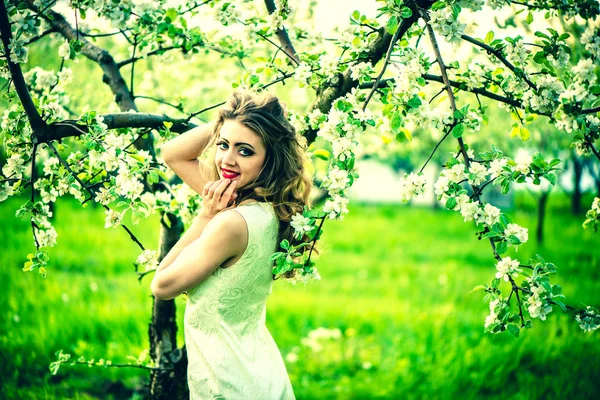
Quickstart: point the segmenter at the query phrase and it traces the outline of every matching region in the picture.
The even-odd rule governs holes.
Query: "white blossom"
[[[488,172],[486,167],[482,163],[472,162],[469,168],[469,173],[468,182],[473,185],[478,185],[482,184],[486,180]]]
[[[460,212],[463,217],[465,222],[473,220],[478,221],[481,217],[482,214],[479,201],[473,202],[467,202],[460,207]]]
[[[552,307],[548,304],[543,301],[541,296],[547,291],[543,287],[539,286],[531,286],[530,291],[532,295],[528,298],[527,302],[528,306],[528,312],[532,318],[539,318],[542,320],[546,320],[546,315],[552,311]]]
[[[58,53],[60,57],[67,59],[67,60],[71,58],[71,49],[70,45],[68,41],[65,41],[59,48]]]
[[[293,78],[298,81],[302,83],[307,83],[308,79],[312,76],[311,66],[305,62],[301,62],[296,68],[294,72]]]
[[[454,165],[450,168],[443,171],[444,175],[447,177],[450,182],[458,182],[462,181],[467,177],[465,164],[459,163]]]
[[[496,178],[504,174],[504,168],[507,164],[508,159],[504,158],[499,158],[501,159],[495,159],[490,162],[490,166],[488,170],[488,172],[491,176],[492,179]]]
[[[498,279],[504,279],[505,281],[509,281],[509,276],[516,277],[522,270],[518,268],[520,264],[518,260],[513,260],[509,257],[503,257],[496,265],[497,272],[495,276]]]
[[[529,173],[530,169],[530,165],[532,161],[532,156],[525,153],[520,153],[515,159],[516,164],[515,170],[525,175]]]
[[[11,177],[17,179],[21,179],[22,175],[26,168],[24,164],[25,161],[18,154],[14,154],[9,158],[7,159],[5,164],[2,169],[3,174],[7,177]]]
[[[150,250],[146,249],[137,257],[136,261],[140,266],[144,267],[145,271],[155,270],[159,266],[158,259],[158,252],[154,250]]]
[[[343,219],[344,215],[348,214],[348,210],[347,206],[349,201],[346,197],[338,194],[334,194],[334,195],[327,199],[325,203],[323,208],[323,212],[327,213],[330,219],[337,219],[335,218]]]
[[[343,190],[347,188],[350,182],[348,171],[339,168],[337,165],[332,168],[330,168],[327,175],[324,179],[322,185],[326,188],[331,192],[339,191]]]
[[[300,213],[296,213],[292,218],[290,225],[294,228],[296,237],[302,237],[306,233],[312,230],[313,226],[310,218],[304,216]]]
[[[54,227],[50,226],[42,230],[36,230],[36,237],[41,248],[42,247],[52,247],[56,244],[57,240],[57,233]]]
[[[489,305],[490,313],[486,318],[484,326],[486,328],[491,325],[495,323],[499,323],[498,316],[496,312],[496,307],[500,304],[500,300],[498,299],[494,299],[496,300],[491,301]]]
[[[413,198],[422,194],[425,192],[425,188],[426,182],[424,175],[421,173],[416,173],[412,172],[409,174],[407,174],[399,180],[401,195],[401,199],[403,202],[407,202]]]
[[[5,182],[4,184],[0,184],[0,202],[4,201],[5,200],[10,196],[13,194],[14,190],[13,186],[11,186],[9,182]]]
[[[482,216],[480,221],[489,226],[491,226],[499,221],[500,217],[500,209],[496,207],[489,203],[486,203],[484,207]]]
[[[119,213],[111,209],[107,210],[106,209],[105,215],[106,213],[105,222],[105,228],[117,227],[121,224],[123,216],[123,213]]]
[[[12,37],[8,46],[10,50],[10,59],[14,64],[22,63],[26,63],[28,59],[28,49],[25,45],[24,39]]]
[[[513,235],[522,243],[519,244],[525,244],[528,240],[528,229],[520,226],[517,224],[511,223],[510,222],[504,232],[505,237],[507,238]]]

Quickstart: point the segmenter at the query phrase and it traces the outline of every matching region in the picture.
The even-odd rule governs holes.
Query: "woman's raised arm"
[[[210,141],[214,131],[214,123],[210,123],[192,129],[184,133],[164,144],[161,149],[163,159],[168,166],[189,186],[200,195],[204,187],[210,179],[210,167],[197,159],[205,151]]]

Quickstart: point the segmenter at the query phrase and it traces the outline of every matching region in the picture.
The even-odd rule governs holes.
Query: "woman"
[[[285,238],[292,240],[293,231],[289,223],[293,215],[302,211],[307,202],[312,182],[305,168],[305,154],[293,127],[287,121],[284,110],[276,97],[236,91],[225,109],[221,110],[215,123],[193,129],[167,143],[161,150],[164,160],[182,180],[203,197],[203,209],[191,226],[159,265],[151,286],[154,295],[161,299],[171,299],[187,290],[188,296],[184,321],[186,345],[189,360],[188,379],[191,399],[295,399],[280,352],[265,325],[266,300],[271,291],[273,282],[271,255],[277,250],[279,241]],[[197,159],[211,141],[217,145],[212,167],[208,167]]]

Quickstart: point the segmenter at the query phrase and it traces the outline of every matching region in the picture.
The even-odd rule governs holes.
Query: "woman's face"
[[[222,126],[216,143],[217,149],[215,156],[215,164],[218,172],[221,179],[237,180],[237,189],[242,188],[251,183],[258,177],[266,158],[266,149],[261,137],[252,130],[236,121],[232,120],[225,120]]]

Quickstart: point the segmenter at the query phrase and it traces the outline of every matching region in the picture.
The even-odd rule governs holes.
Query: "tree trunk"
[[[154,400],[189,399],[186,375],[187,369],[187,356],[184,348],[178,350],[176,340],[177,336],[176,309],[174,300],[160,300],[153,297],[153,306],[152,321],[149,327],[150,353],[155,366],[160,369],[152,370],[150,380],[150,397]],[[183,225],[179,218],[167,214],[171,225],[170,229],[161,220],[161,226],[159,246],[160,250],[160,259],[162,260],[180,237],[183,230]]]
[[[543,230],[546,212],[547,201],[550,193],[549,189],[548,191],[543,191],[539,199],[538,208],[538,220],[536,234],[537,243],[540,245],[543,243],[543,236],[544,232]]]
[[[583,162],[579,159],[575,153],[572,153],[571,159],[573,163],[574,173],[574,188],[572,198],[572,213],[575,215],[580,215],[582,210],[581,205],[581,200],[582,196],[581,187],[581,181],[583,169]]]

